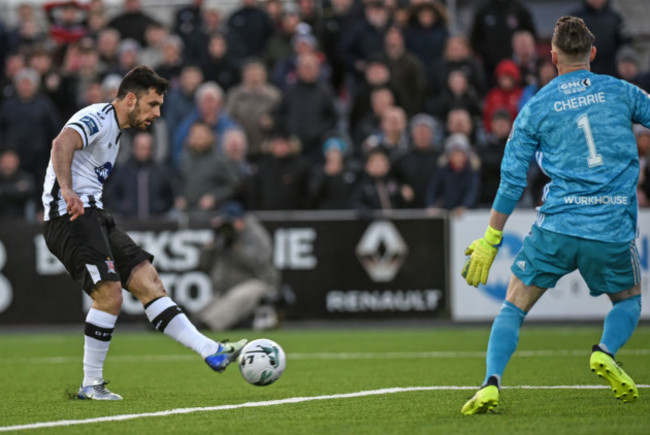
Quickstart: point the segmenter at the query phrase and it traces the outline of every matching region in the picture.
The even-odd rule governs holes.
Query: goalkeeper
[[[608,76],[592,74],[589,66],[596,54],[593,35],[580,18],[564,16],[557,21],[552,40],[552,60],[558,70],[558,76],[538,92],[524,107],[515,121],[501,165],[501,179],[485,236],[472,243],[466,251],[468,258],[461,272],[471,286],[487,283],[489,270],[501,243],[503,227],[526,186],[526,175],[530,160],[534,157],[541,168],[552,180],[544,188],[544,203],[511,268],[514,274],[507,290],[506,299],[492,325],[486,359],[486,375],[482,386],[461,409],[462,414],[483,414],[498,405],[501,376],[518,343],[519,330],[527,313],[547,289],[553,287],[561,277],[577,269],[585,280],[593,296],[606,294],[614,305],[606,317],[600,342],[593,346],[590,361],[591,370],[608,381],[618,399],[628,403],[637,399],[638,391],[634,381],[615,363],[614,356],[631,336],[639,320],[641,309],[641,281],[638,252],[635,243],[637,219],[636,187],[639,175],[639,160],[632,128],[634,122],[650,127],[650,99],[646,93],[631,84]]]

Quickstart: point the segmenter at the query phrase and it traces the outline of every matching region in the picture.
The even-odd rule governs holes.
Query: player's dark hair
[[[164,95],[169,88],[169,81],[161,77],[153,70],[146,66],[139,66],[134,68],[125,75],[120,84],[117,95],[117,99],[123,99],[129,93],[134,93],[138,98],[146,93],[153,88],[157,94]]]
[[[574,57],[588,54],[595,41],[595,37],[581,18],[570,16],[563,16],[557,20],[554,32],[552,39],[552,43],[565,54],[569,56]]]

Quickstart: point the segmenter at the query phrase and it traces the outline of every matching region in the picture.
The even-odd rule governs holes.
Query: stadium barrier
[[[256,214],[273,237],[275,266],[282,272],[286,320],[368,320],[449,318],[464,322],[492,320],[504,298],[513,259],[535,219],[534,211],[517,211],[511,216],[504,234],[504,242],[491,271],[489,284],[475,289],[467,285],[460,276],[465,247],[484,230],[489,214],[487,210],[473,210],[458,218],[428,215],[425,211],[408,211],[359,216],[356,212],[266,212]],[[77,323],[82,321],[91,301],[71,279],[45,246],[41,225],[22,222],[6,222],[0,228],[0,324]],[[208,274],[198,269],[199,252],[202,245],[213,239],[213,234],[206,222],[169,221],[121,222],[137,243],[155,255],[155,264],[167,289],[178,303],[191,313],[203,307],[212,296],[212,288]],[[529,315],[529,319],[560,321],[602,319],[611,305],[606,297],[592,298],[579,274],[575,272],[564,278],[542,298]],[[640,232],[638,241],[644,298],[650,294],[650,210],[642,210],[639,216]],[[120,322],[145,322],[140,304],[126,291]],[[643,304],[642,318],[650,319],[650,304]]]
[[[431,217],[418,211],[359,217],[356,212],[308,212],[262,213],[258,215],[273,238],[275,266],[282,271],[285,319],[375,319],[392,319],[448,317],[447,300],[447,220],[443,217]],[[69,323],[82,321],[91,301],[69,277],[61,264],[48,250],[43,239],[41,226],[22,222],[10,222],[0,227],[0,323]],[[203,307],[212,298],[212,288],[208,273],[198,270],[200,247],[214,238],[206,222],[162,221],[120,223],[135,241],[155,256],[154,262],[169,293],[183,308],[191,313]],[[126,291],[120,322],[144,321],[142,306]]]

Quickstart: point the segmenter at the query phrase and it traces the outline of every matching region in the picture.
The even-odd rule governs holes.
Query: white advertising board
[[[488,223],[489,210],[467,212],[459,218],[452,218],[450,224],[450,240],[451,270],[450,277],[452,318],[456,321],[481,321],[492,320],[497,313],[504,299],[508,283],[512,274],[510,268],[516,255],[521,247],[524,236],[529,232],[536,217],[535,210],[523,211],[515,210],[508,220],[504,233],[504,242],[492,266],[487,285],[481,285],[477,288],[469,286],[461,276],[460,272],[465,260],[464,250],[473,240],[482,236]],[[540,320],[588,320],[603,319],[611,307],[611,303],[606,296],[590,297],[588,288],[577,270],[559,280],[555,288],[549,289],[528,314],[527,319]],[[643,319],[650,319],[650,303],[646,302],[650,296],[650,210],[646,209],[639,212],[639,236],[637,243],[642,271],[642,286],[644,302],[641,315]]]

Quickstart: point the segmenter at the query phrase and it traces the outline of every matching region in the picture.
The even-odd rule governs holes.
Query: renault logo
[[[356,254],[359,260],[372,280],[376,282],[387,282],[392,280],[397,274],[408,254],[408,247],[394,225],[388,221],[376,221],[369,226],[363,235],[356,248]]]

